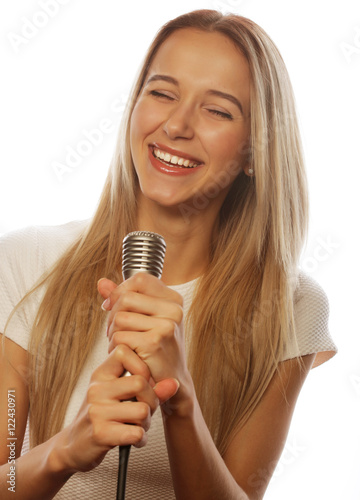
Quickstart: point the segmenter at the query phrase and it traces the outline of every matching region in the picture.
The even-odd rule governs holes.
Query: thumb
[[[153,389],[161,404],[165,403],[167,401],[174,396],[177,392],[180,386],[180,384],[177,379],[169,378],[170,379],[165,379],[159,382],[155,385]]]
[[[98,290],[101,296],[105,299],[109,297],[111,293],[118,285],[116,284],[112,281],[106,278],[102,278],[98,281],[97,286]]]

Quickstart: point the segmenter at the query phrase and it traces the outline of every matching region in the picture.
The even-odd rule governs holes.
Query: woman
[[[89,222],[72,223],[56,228],[32,228],[4,239],[1,253],[8,263],[2,272],[2,332],[7,321],[2,362],[2,401],[10,388],[16,390],[17,442],[16,453],[18,457],[30,406],[31,451],[24,449],[15,469],[18,498],[115,498],[118,445],[134,445],[130,457],[127,490],[130,498],[183,499],[261,499],[284,445],[296,399],[309,370],[332,356],[337,351],[327,332],[327,300],[319,286],[297,270],[307,224],[307,196],[305,176],[291,86],[281,57],[269,37],[252,21],[234,15],[224,16],[214,11],[196,11],[169,22],[159,32],[149,50],[131,95],[107,181],[95,217]],[[154,231],[164,236],[167,248],[162,280],[142,274],[121,282],[121,241],[130,230]],[[1,415],[1,498],[12,498],[5,481],[9,473],[6,416]],[[9,320],[11,309],[40,278],[40,285],[22,301]],[[125,369],[134,376],[120,378]]]

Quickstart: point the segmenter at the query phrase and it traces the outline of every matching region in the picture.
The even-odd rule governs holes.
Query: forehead
[[[148,73],[148,78],[153,74],[168,74],[176,78],[181,85],[190,85],[199,89],[214,88],[221,91],[233,93],[244,101],[247,109],[250,97],[250,74],[248,62],[239,48],[235,46],[234,42],[225,35],[215,32],[211,33],[191,28],[176,30],[163,42],[153,60]]]

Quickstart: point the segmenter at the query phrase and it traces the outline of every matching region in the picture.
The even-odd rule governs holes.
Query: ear
[[[246,175],[250,177],[254,177],[255,175],[254,168],[249,164],[248,164],[244,167],[244,171]]]
[[[243,161],[243,167],[242,169],[246,176],[253,177],[255,174],[253,164],[253,154],[251,144],[251,140],[249,136],[245,143],[245,145],[242,151],[243,156],[244,154]]]

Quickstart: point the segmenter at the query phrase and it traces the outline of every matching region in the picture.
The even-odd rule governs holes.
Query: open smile
[[[166,165],[175,167],[186,168],[193,168],[197,167],[201,164],[187,159],[179,156],[173,155],[158,148],[154,148],[152,151],[153,156]]]

